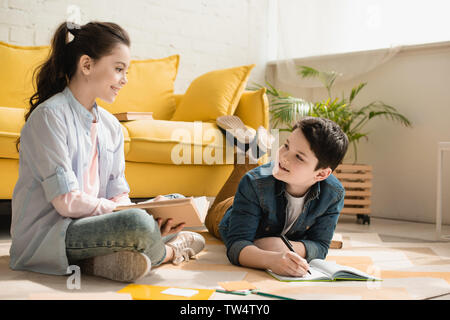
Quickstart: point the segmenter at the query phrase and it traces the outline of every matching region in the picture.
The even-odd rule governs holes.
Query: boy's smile
[[[272,173],[275,178],[286,183],[286,191],[290,193],[293,196],[300,197],[304,195],[312,185],[319,181],[326,179],[331,173],[331,168],[322,168],[316,169],[319,160],[311,149],[308,141],[304,135],[301,129],[295,129],[289,136],[285,144],[280,147],[277,153],[276,165],[273,167]]]
[[[280,162],[278,162],[278,165],[280,169],[285,171],[288,172],[290,171],[288,170],[282,166]]]

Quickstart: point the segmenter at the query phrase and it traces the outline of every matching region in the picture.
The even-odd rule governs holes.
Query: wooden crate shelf
[[[370,208],[371,202],[371,193],[373,176],[372,171],[372,166],[368,165],[358,165],[340,164],[333,173],[340,180],[346,191],[344,202],[344,207],[341,213],[346,214],[356,215],[363,220],[363,223],[367,222],[370,223],[370,219],[368,216],[371,212]]]

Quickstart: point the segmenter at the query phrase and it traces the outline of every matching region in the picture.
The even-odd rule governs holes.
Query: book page
[[[330,278],[332,279],[334,274],[339,271],[340,271],[342,266],[338,265],[334,262],[326,261],[322,259],[314,259],[309,262],[310,267],[313,267],[319,270],[320,270]]]
[[[365,273],[355,268],[347,266],[340,265],[336,263],[331,261],[327,261],[320,259],[313,259],[310,263],[310,267],[314,266],[316,268],[320,269],[324,273],[328,275],[333,279],[344,280],[346,279],[351,280],[364,280],[368,279],[373,280],[380,280]]]
[[[115,211],[132,208],[144,208],[144,209],[156,207],[171,206],[191,203],[192,201],[192,197],[187,197],[189,198],[182,198],[168,199],[168,198],[164,200],[154,201],[156,199],[154,198],[144,201],[136,203],[128,204],[124,205],[120,205],[116,207]]]
[[[152,202],[156,199],[155,198],[151,198],[151,199],[144,201],[136,203],[137,204],[143,204]]]
[[[334,274],[334,278],[338,280],[375,280],[379,281],[382,279],[378,278],[377,278],[357,269],[350,267],[346,266],[342,266],[342,267],[343,268]]]
[[[304,276],[300,277],[283,276],[275,273],[270,270],[266,270],[267,272],[275,278],[280,281],[286,281],[290,282],[297,281],[331,281],[331,280],[327,275],[323,273],[319,270],[310,266],[310,270],[311,274],[306,273]]]
[[[209,207],[209,202],[205,195],[201,197],[195,197],[193,198],[194,204],[197,209],[197,210],[200,215],[201,220],[205,220]]]

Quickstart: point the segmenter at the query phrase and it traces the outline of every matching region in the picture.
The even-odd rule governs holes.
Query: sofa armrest
[[[266,93],[266,88],[262,88],[255,91],[244,91],[242,95],[235,113],[245,124],[255,129],[256,129],[260,126],[264,126],[267,130],[269,126],[269,104],[268,99]]]
[[[27,111],[25,108],[13,108],[0,106],[0,158],[19,159],[19,154],[16,149],[16,140],[20,135],[21,130],[25,122],[24,116]]]

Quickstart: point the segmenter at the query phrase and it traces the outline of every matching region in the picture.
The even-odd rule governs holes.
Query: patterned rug
[[[375,233],[340,233],[343,243],[342,249],[330,249],[327,259],[342,265],[350,266],[384,279],[380,282],[343,281],[339,282],[279,282],[263,271],[234,266],[230,264],[226,257],[224,244],[203,231],[207,244],[205,250],[198,255],[198,259],[177,266],[166,264],[152,270],[151,274],[136,283],[143,284],[184,288],[215,289],[219,287],[217,282],[247,280],[262,291],[297,299],[337,299],[404,300],[425,299],[450,293],[450,244],[442,242],[385,242]],[[129,295],[116,293],[127,285],[91,276],[81,275],[80,289],[69,289],[67,276],[53,276],[21,271],[13,271],[8,268],[10,241],[4,240],[0,242],[0,299],[130,299]],[[255,295],[239,296],[215,292],[210,299],[270,299]]]

